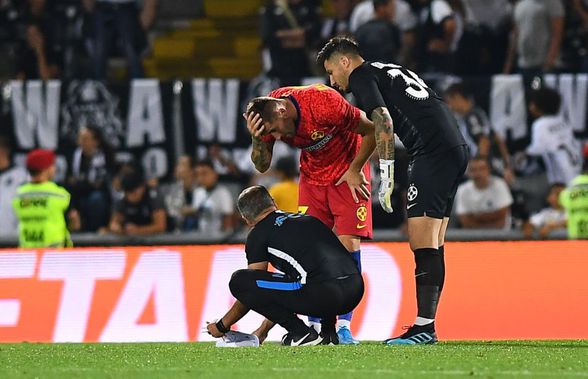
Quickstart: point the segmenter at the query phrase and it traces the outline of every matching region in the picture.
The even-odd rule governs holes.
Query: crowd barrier
[[[222,316],[233,301],[227,285],[232,272],[246,266],[243,245],[195,245],[189,246],[87,248],[64,250],[0,250],[0,342],[89,342],[210,341],[211,337],[201,331],[207,322]],[[566,339],[588,339],[588,324],[584,321],[588,310],[588,282],[584,276],[588,264],[588,241],[496,242],[450,242],[446,244],[447,279],[439,309],[437,327],[441,340]],[[361,340],[381,340],[401,332],[401,327],[412,322],[415,315],[413,258],[407,243],[365,243],[361,253],[367,292],[354,315],[352,326],[355,335]],[[250,313],[234,327],[240,331],[253,331],[261,320],[261,316]],[[270,333],[269,340],[279,340],[284,330],[277,327]]]
[[[72,239],[75,247],[114,246],[153,246],[172,245],[239,244],[245,243],[249,230],[239,230],[241,231],[224,233],[198,232],[167,233],[144,236],[122,236],[111,234],[83,233],[72,233]],[[526,238],[521,230],[473,229],[460,229],[448,228],[445,240],[452,241],[512,241],[525,240]],[[407,235],[398,229],[374,229],[373,242],[403,242],[407,240]],[[18,246],[18,236],[5,236],[0,238],[0,248],[12,248]],[[563,229],[551,231],[547,239],[553,240],[567,240],[567,231]]]

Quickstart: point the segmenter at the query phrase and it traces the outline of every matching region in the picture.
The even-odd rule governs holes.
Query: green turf
[[[588,341],[497,341],[493,342],[446,342],[431,346],[386,346],[376,343],[364,343],[357,346],[284,347],[269,343],[259,348],[217,348],[211,343],[108,344],[0,344],[0,378],[174,378],[239,378],[243,379],[272,378],[284,379],[289,378],[441,378],[468,377],[491,378],[588,378]]]

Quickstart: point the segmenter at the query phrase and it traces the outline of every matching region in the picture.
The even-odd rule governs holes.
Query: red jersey
[[[347,102],[337,91],[323,84],[316,84],[311,86],[293,87],[285,87],[272,91],[268,96],[276,98],[288,98],[293,102],[298,112],[297,128],[295,136],[283,138],[282,141],[292,146],[302,149],[300,161],[300,170],[307,182],[314,185],[325,186],[335,182],[343,175],[357,154],[362,140],[361,136],[354,131],[360,120],[360,111]],[[263,137],[266,142],[274,140],[273,136],[269,135]]]

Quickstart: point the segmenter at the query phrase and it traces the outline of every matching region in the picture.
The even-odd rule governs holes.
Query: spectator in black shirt
[[[307,49],[313,42],[318,40],[320,31],[320,20],[318,8],[302,0],[274,0],[262,9],[261,29],[262,43],[269,53],[264,62],[270,76],[293,80],[311,75],[311,68]]]
[[[124,192],[124,197],[116,203],[110,223],[110,231],[117,234],[133,236],[146,235],[165,232],[167,225],[166,214],[164,205],[164,201],[156,189],[148,189],[142,174],[136,171],[131,171],[123,176],[121,180],[121,185]]]
[[[388,63],[399,60],[397,56],[400,50],[400,33],[398,29],[391,21],[394,18],[395,4],[393,0],[373,0],[375,17],[366,23],[361,25],[354,34],[362,52],[363,57],[369,61]]]
[[[470,150],[471,156],[480,155],[488,158],[494,171],[502,176],[508,184],[513,184],[515,177],[510,164],[510,155],[504,139],[492,129],[491,124],[486,112],[481,107],[477,106],[474,98],[463,82],[459,82],[451,85],[444,91],[444,99],[447,103],[450,109],[456,114],[460,130]]]
[[[104,139],[100,129],[92,126],[80,128],[78,136],[78,147],[74,152],[69,175],[67,181],[67,187],[72,195],[72,207],[79,210],[81,218],[83,231],[94,232],[107,225],[109,216],[110,196],[108,185],[110,180],[114,162],[112,149]]]
[[[17,79],[24,80],[35,80],[33,79],[47,80],[55,78],[59,76],[61,69],[60,57],[53,49],[53,45],[51,40],[47,38],[47,34],[41,29],[41,24],[34,22],[29,22],[26,28],[26,40],[21,46],[19,50],[17,62],[18,71],[17,74]]]
[[[350,17],[354,7],[354,0],[329,0],[334,13],[334,17],[324,19],[322,23],[320,36],[322,43],[321,45],[327,42],[331,38],[337,36],[346,35],[350,33]]]

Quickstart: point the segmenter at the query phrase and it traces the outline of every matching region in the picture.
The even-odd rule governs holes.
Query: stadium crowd
[[[494,0],[329,0],[335,16],[321,18],[321,0],[274,0],[262,8],[260,26],[265,74],[294,82],[302,77],[325,74],[315,64],[316,51],[330,38],[337,35],[351,35],[356,37],[367,59],[399,63],[420,73],[435,73],[461,76],[503,73],[520,73],[531,76],[550,72],[585,72],[588,68],[588,0]],[[197,231],[203,233],[226,233],[246,227],[236,215],[234,204],[236,194],[249,184],[267,185],[280,208],[295,211],[297,159],[290,150],[274,153],[277,163],[269,173],[261,174],[232,160],[216,145],[211,146],[204,160],[186,154],[176,161],[173,181],[164,182],[144,176],[138,163],[116,162],[115,153],[102,137],[100,129],[88,125],[79,132],[77,149],[69,159],[69,171],[63,185],[72,195],[71,207],[80,216],[73,231],[136,235],[163,232]],[[545,237],[553,230],[565,227],[565,214],[559,202],[559,194],[582,170],[582,146],[569,125],[558,115],[561,102],[561,95],[548,87],[535,88],[530,92],[529,111],[534,120],[530,145],[525,149],[528,157],[539,157],[538,184],[529,191],[527,178],[513,171],[510,155],[502,136],[494,132],[487,115],[477,104],[466,84],[458,81],[445,89],[442,94],[457,118],[472,155],[467,175],[458,191],[451,226],[469,229],[515,229],[524,231],[525,235]],[[60,1],[40,0],[14,1],[0,0],[0,49],[14,53],[14,79],[80,78],[105,79],[107,58],[113,54],[125,56],[131,78],[144,77],[141,57],[148,45],[146,34],[156,18],[157,0],[64,0]],[[393,215],[386,214],[374,203],[374,228],[403,228],[407,216],[403,213],[408,186],[405,169],[396,169]],[[11,140],[0,137],[0,178],[4,178],[0,200],[0,215],[10,213],[7,189],[26,179],[26,172],[11,170]],[[3,216],[0,234],[16,234],[16,228],[9,228],[10,219]],[[408,158],[400,147],[396,165],[408,165]],[[372,167],[377,170],[377,159],[374,155]],[[377,192],[378,182],[371,186]]]
[[[588,0],[493,0],[268,0],[261,10],[260,29],[263,48],[263,66],[269,75],[282,78],[306,77],[322,73],[313,60],[317,50],[332,36],[351,35],[357,39],[367,59],[397,63],[421,73],[449,73],[459,75],[472,75],[502,73],[582,72],[588,70]],[[106,75],[106,61],[109,56],[124,57],[127,62],[129,77],[144,77],[142,58],[149,49],[148,34],[157,19],[158,0],[1,0],[0,5],[0,49],[8,59],[1,64],[17,78],[83,78],[104,79]],[[322,9],[329,6],[331,17],[323,17]]]

